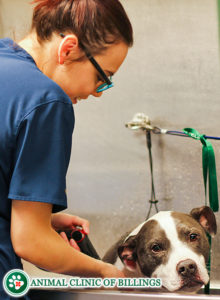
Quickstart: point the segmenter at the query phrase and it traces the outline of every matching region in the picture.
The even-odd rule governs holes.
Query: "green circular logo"
[[[3,285],[5,292],[11,296],[16,297],[20,297],[24,295],[28,292],[30,284],[30,280],[28,274],[23,271],[19,269],[13,269],[6,274],[3,279]]]

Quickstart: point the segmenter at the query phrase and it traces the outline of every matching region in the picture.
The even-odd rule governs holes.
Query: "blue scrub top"
[[[0,284],[0,299],[11,299],[4,292],[2,286],[2,279],[9,270],[22,267],[21,261],[16,255],[13,250],[10,237],[11,201],[13,199],[29,201],[36,201],[53,204],[53,213],[67,208],[66,189],[66,174],[70,158],[72,135],[74,127],[74,114],[71,100],[61,88],[38,69],[33,59],[25,50],[21,48],[10,39],[1,39],[0,42]]]

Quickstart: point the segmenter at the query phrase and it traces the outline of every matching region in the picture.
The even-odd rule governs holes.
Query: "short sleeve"
[[[10,182],[8,198],[20,200],[44,202],[53,204],[53,212],[59,211],[67,207],[66,186],[66,175],[69,163],[71,150],[72,138],[72,134],[74,126],[74,115],[72,105],[68,103],[55,101],[45,104],[43,104],[35,108],[23,118],[17,129],[16,140],[16,147],[14,153],[14,160],[11,180]]]

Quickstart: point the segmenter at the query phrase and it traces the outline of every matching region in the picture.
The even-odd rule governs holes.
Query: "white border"
[[[13,269],[11,270],[5,274],[4,278],[3,279],[3,286],[6,293],[11,296],[15,298],[18,298],[23,296],[26,295],[29,290],[30,286],[30,279],[27,273],[20,269]],[[27,281],[27,286],[25,290],[21,293],[12,293],[8,288],[6,284],[6,281],[9,275],[13,273],[14,273],[17,272],[21,273],[26,277]]]

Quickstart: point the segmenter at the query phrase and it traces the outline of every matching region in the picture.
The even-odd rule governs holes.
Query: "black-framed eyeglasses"
[[[97,94],[98,93],[102,92],[114,86],[113,82],[112,81],[112,76],[110,76],[108,77],[103,70],[96,60],[94,58],[82,44],[81,42],[80,44],[81,48],[82,48],[86,55],[86,56],[90,61],[99,73],[101,76],[101,77],[105,82],[99,86],[96,90]],[[60,32],[60,36],[63,38],[66,36]]]

